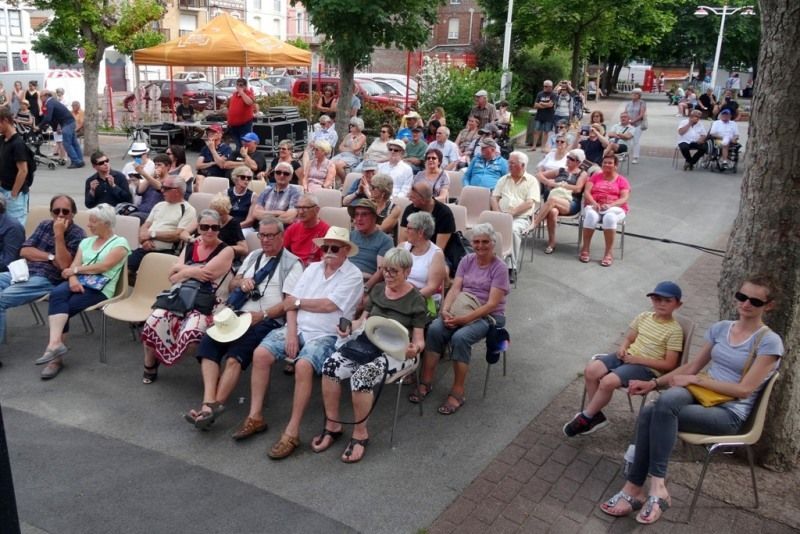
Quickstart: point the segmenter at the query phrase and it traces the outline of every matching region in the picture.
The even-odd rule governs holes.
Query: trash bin
[[[529,112],[529,117],[526,130],[525,140],[525,144],[528,146],[533,145],[534,133],[534,128],[536,117],[536,110],[532,108]]]

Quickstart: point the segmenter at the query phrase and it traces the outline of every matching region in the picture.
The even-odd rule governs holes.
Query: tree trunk
[[[800,454],[800,369],[797,362],[800,349],[800,212],[796,205],[800,195],[800,175],[797,146],[800,135],[800,121],[784,119],[796,100],[795,90],[800,84],[800,58],[795,45],[800,41],[800,11],[793,0],[760,0],[762,35],[758,64],[761,71],[755,84],[741,194],[740,209],[731,234],[719,284],[720,306],[724,318],[734,317],[733,295],[744,277],[759,272],[773,275],[779,284],[778,304],[766,319],[767,324],[782,337],[786,349],[780,365],[781,376],[776,384],[762,442],[761,461],[768,467],[783,471],[797,464]]]
[[[571,71],[570,78],[573,86],[577,87],[581,60],[581,54],[582,36],[581,32],[575,31],[573,34]]]
[[[348,127],[351,109],[351,102],[353,91],[353,84],[355,65],[346,63],[343,59],[339,61],[340,78],[340,91],[338,101],[336,119],[336,127],[339,140],[343,140],[349,129]]]
[[[84,63],[85,100],[84,143],[84,154],[87,156],[98,150],[99,145],[98,134],[98,85],[100,60],[102,60],[102,51],[98,60],[96,56],[91,57],[87,54]]]

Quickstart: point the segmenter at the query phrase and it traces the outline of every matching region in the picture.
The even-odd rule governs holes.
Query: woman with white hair
[[[342,380],[350,380],[355,423],[351,439],[341,457],[341,461],[354,464],[363,458],[369,439],[367,428],[367,419],[374,400],[374,388],[384,380],[384,374],[391,376],[413,365],[425,347],[424,328],[428,320],[424,298],[408,279],[413,263],[412,256],[407,250],[396,247],[386,251],[382,265],[383,281],[378,283],[370,290],[362,315],[346,330],[339,329],[339,336],[344,337],[359,330],[369,317],[382,317],[398,321],[408,332],[408,342],[402,354],[389,354],[374,346],[374,359],[366,363],[358,363],[348,352],[348,340],[324,362],[322,370],[322,389],[326,420],[324,430],[312,440],[311,447],[317,453],[327,451],[342,434],[339,410]]]
[[[583,190],[587,179],[587,174],[579,167],[586,158],[583,149],[573,149],[566,154],[566,165],[560,169],[540,170],[536,176],[543,187],[543,197],[545,202],[536,214],[526,233],[532,231],[543,221],[547,220],[548,243],[544,251],[547,255],[554,251],[558,216],[576,215],[580,210]]]
[[[438,410],[441,415],[455,414],[465,403],[465,386],[473,345],[485,338],[491,326],[501,327],[505,325],[505,308],[509,285],[508,269],[504,261],[493,253],[498,236],[490,223],[481,223],[473,226],[471,242],[474,252],[467,255],[459,262],[453,283],[442,304],[439,316],[429,326],[426,337],[426,347],[420,381],[415,391],[408,396],[411,403],[421,403],[431,392],[437,365],[446,346],[450,345],[454,371],[453,383],[445,400]]]
[[[399,244],[398,247],[408,250],[412,254],[413,263],[408,279],[421,293],[425,297],[429,313],[432,317],[436,316],[447,273],[447,269],[442,249],[431,240],[435,232],[435,222],[431,213],[420,211],[409,215],[407,219],[406,233],[407,241]]]
[[[364,123],[362,119],[358,117],[352,117],[349,121],[349,131],[340,143],[338,148],[339,153],[331,159],[336,167],[336,174],[343,181],[348,169],[355,169],[361,161],[366,141],[366,137],[362,132],[364,128]]]
[[[66,334],[69,330],[69,318],[87,308],[112,297],[115,291],[129,253],[130,247],[126,239],[114,233],[116,215],[113,207],[104,203],[89,210],[88,230],[93,235],[82,240],[70,266],[62,271],[62,277],[65,281],[54,288],[50,294],[48,315],[49,329],[49,340],[45,352],[35,363],[39,365],[47,364],[41,374],[41,378],[46,380],[56,377],[63,366],[62,358],[69,351],[64,342]]]
[[[329,158],[332,148],[328,141],[320,140],[314,143],[313,148],[313,157],[309,159],[302,176],[301,184],[305,192],[314,192],[320,188],[333,188],[336,173],[336,168],[334,163]]]
[[[646,122],[647,114],[647,108],[646,104],[642,99],[642,89],[636,87],[631,94],[631,100],[626,105],[625,110],[629,115],[631,124],[634,126],[633,135],[632,163],[637,164],[640,153],[640,138],[643,130],[647,128]]]

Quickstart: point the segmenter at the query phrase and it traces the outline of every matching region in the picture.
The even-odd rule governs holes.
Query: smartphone
[[[352,324],[350,320],[344,317],[340,317],[338,328],[343,332],[349,332]]]
[[[588,136],[590,131],[590,127],[588,126],[582,126],[581,128],[580,135],[584,136]]]

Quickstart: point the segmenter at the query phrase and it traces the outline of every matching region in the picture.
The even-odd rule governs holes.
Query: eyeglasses
[[[387,134],[391,133],[387,130],[381,130],[381,132],[379,133]]]
[[[69,209],[61,208],[53,208],[51,211],[52,214],[56,216],[65,216],[65,217],[71,214],[73,212]]]
[[[396,276],[399,272],[399,270],[395,268],[387,267],[383,267],[382,270],[384,274],[385,275],[392,276],[392,277]]]
[[[425,157],[426,161],[437,161],[438,163],[438,158],[434,156],[432,157]]]
[[[166,186],[162,185],[162,191],[166,191],[164,192],[176,190],[180,189],[178,187]]]
[[[289,176],[293,173],[286,171],[275,171],[274,174],[278,176]]]
[[[574,161],[577,162],[578,160],[579,159],[572,156],[567,156],[566,159],[570,161]]]
[[[99,160],[95,162],[95,165],[98,166],[110,163],[109,159],[104,159],[106,160]]]
[[[305,209],[312,209],[318,206],[314,205],[306,205],[300,206],[302,205],[297,205],[294,207],[298,210]]]
[[[253,179],[254,178],[250,175],[237,175],[237,176],[240,180],[247,181],[252,181]]]
[[[492,242],[493,241],[486,239],[487,240],[483,240],[473,239],[472,242],[475,245],[479,245],[483,244],[484,245],[491,244]]]
[[[769,302],[769,300],[765,301],[761,299],[753,297],[749,297],[749,296],[745,294],[740,292],[735,292],[734,296],[736,300],[742,303],[749,301],[751,305],[758,308],[762,307]]]
[[[220,225],[216,224],[199,224],[199,229],[204,232],[208,231],[212,231],[217,232],[220,230]]]
[[[398,148],[388,148],[389,152],[402,152],[404,151]]]
[[[335,254],[339,252],[344,247],[339,245],[330,245],[324,244],[320,246],[320,248],[324,253],[328,253],[330,250],[330,252]]]
[[[564,144],[567,143],[563,140],[556,140],[556,144]]]
[[[282,232],[268,233],[264,233],[259,232],[257,235],[259,239],[273,239],[280,235],[281,233]]]

